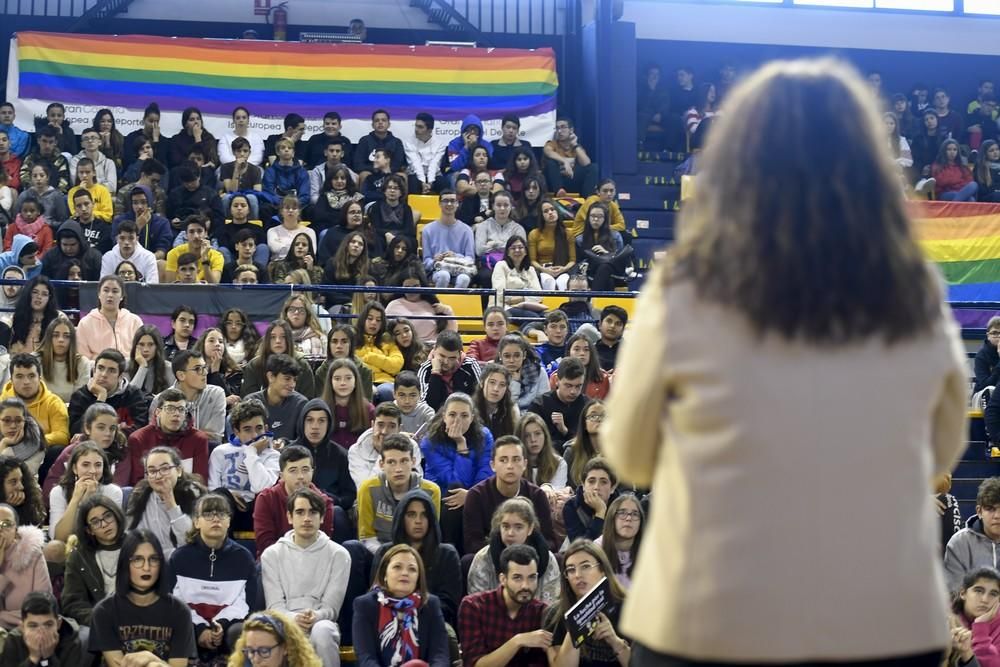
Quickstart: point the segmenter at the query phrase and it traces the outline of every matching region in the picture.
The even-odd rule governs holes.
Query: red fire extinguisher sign
[[[254,0],[254,15],[268,15],[270,11],[271,5],[271,0]]]

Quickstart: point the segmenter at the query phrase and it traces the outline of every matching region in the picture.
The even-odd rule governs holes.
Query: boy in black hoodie
[[[49,592],[36,591],[26,596],[21,606],[21,624],[7,636],[0,660],[0,667],[21,667],[25,665],[49,665],[55,667],[87,664],[81,642],[74,624],[59,615],[59,604]]]
[[[299,413],[298,433],[299,437],[288,444],[303,446],[312,453],[315,463],[315,468],[312,481],[323,493],[330,497],[335,506],[347,510],[353,507],[357,492],[355,484],[349,473],[348,455],[345,449],[330,440],[330,435],[333,429],[332,420],[332,413],[326,402],[318,398],[307,401]],[[336,529],[339,521],[335,510],[334,523],[336,542]]]

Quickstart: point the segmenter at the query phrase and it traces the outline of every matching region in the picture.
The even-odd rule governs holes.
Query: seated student
[[[273,164],[280,155],[278,144],[282,141],[288,141],[293,148],[292,156],[296,163],[304,161],[307,142],[302,140],[305,130],[305,121],[302,116],[297,113],[288,113],[283,120],[283,133],[269,135],[264,141],[264,163]]]
[[[323,128],[322,132],[312,135],[307,142],[305,161],[310,168],[322,165],[325,156],[329,160],[328,153],[330,146],[337,145],[340,150],[340,158],[345,162],[350,162],[352,147],[351,140],[341,133],[342,118],[337,111],[328,111],[323,118]]]
[[[199,266],[198,256],[193,253],[187,252],[180,255],[177,259],[177,268],[173,282],[175,284],[195,285],[196,284],[208,284],[203,280],[199,280],[198,276]]]
[[[208,224],[205,218],[195,213],[186,218],[184,222],[186,241],[170,250],[166,255],[165,276],[168,283],[175,281],[179,272],[181,255],[192,254],[197,258],[197,280],[213,284],[219,284],[224,266],[224,259],[221,252],[211,247],[211,243],[208,237]]]
[[[123,483],[134,487],[145,475],[143,459],[155,446],[167,446],[177,450],[185,472],[195,475],[202,482],[209,479],[209,436],[194,425],[194,419],[189,420],[187,399],[179,388],[171,387],[157,395],[151,423],[139,429],[129,436],[127,454],[120,466],[126,470]],[[122,475],[116,475],[117,480],[123,480]]]
[[[346,549],[332,541],[320,528],[327,506],[323,496],[307,488],[295,490],[288,498],[288,519],[293,528],[261,554],[261,564],[264,593],[268,609],[293,615],[297,624],[309,631],[310,640],[323,662],[324,667],[337,667],[340,663],[339,655],[340,631],[336,622],[346,593],[352,558]]]
[[[331,409],[333,416],[333,428],[329,438],[346,450],[353,445],[371,422],[375,411],[374,407],[364,396],[364,392],[360,385],[362,381],[356,364],[351,359],[335,359],[329,365],[321,396]]]
[[[567,336],[569,335],[569,322],[566,313],[558,309],[546,312],[542,331],[545,336],[545,342],[535,346],[535,350],[539,356],[548,374],[553,374],[559,362],[568,352]]]
[[[251,143],[243,137],[237,137],[230,143],[233,159],[225,162],[219,167],[219,176],[224,194],[222,200],[224,210],[228,208],[229,201],[237,193],[243,193],[250,204],[254,218],[259,218],[259,211],[257,197],[252,192],[259,192],[262,188],[263,171],[251,159]]]
[[[139,243],[139,231],[135,222],[129,219],[124,219],[117,226],[115,236],[116,244],[100,260],[100,277],[114,273],[119,264],[126,261],[131,262],[142,275],[147,284],[155,284],[159,282],[157,259],[155,254],[144,247]]]
[[[603,454],[601,439],[601,426],[605,418],[606,410],[603,401],[599,399],[595,399],[588,402],[581,412],[575,438],[565,443],[563,457],[567,465],[570,486],[577,487],[583,484],[584,478],[584,469],[589,461]]]
[[[613,373],[620,343],[626,325],[628,321],[628,315],[624,308],[614,305],[609,305],[602,309],[600,315],[599,326],[600,338],[594,343],[599,357],[601,368],[609,373]]]
[[[486,544],[476,551],[468,572],[468,594],[472,595],[481,592],[495,590],[499,584],[500,554],[507,547],[524,544],[533,548],[539,558],[539,584],[535,596],[547,605],[558,602],[561,575],[559,562],[549,543],[540,530],[539,516],[528,498],[517,497],[506,500],[500,504],[491,518],[491,528]]]
[[[232,111],[233,130],[222,135],[218,141],[217,151],[220,165],[224,165],[236,159],[237,151],[234,143],[238,138],[246,142],[246,154],[248,162],[253,165],[261,165],[265,157],[264,152],[264,138],[258,133],[250,129],[250,111],[242,106],[238,106]]]
[[[312,301],[307,293],[297,292],[286,298],[278,317],[288,323],[292,331],[295,353],[311,364],[320,364],[324,358],[324,333],[316,315]]]
[[[25,665],[87,665],[84,647],[76,627],[60,615],[60,607],[55,597],[47,591],[38,591],[26,595],[20,608],[21,624],[9,633],[4,644],[4,650],[0,656],[0,667],[21,667]]]
[[[996,530],[994,517],[1000,510],[1000,477],[991,477],[984,480],[978,488],[976,500],[976,514],[969,518],[964,529],[955,534],[948,542],[945,550],[944,565],[949,591],[956,591],[963,578],[971,571],[983,566],[993,566],[992,551],[995,545],[1000,542],[1000,535]]]
[[[268,359],[266,365],[267,388],[246,395],[245,399],[257,399],[265,409],[264,421],[268,430],[273,433],[273,437],[288,442],[299,436],[297,429],[302,407],[306,404],[307,398],[296,390],[296,384],[300,371],[300,366],[294,359],[286,354],[271,354]]]
[[[490,282],[496,291],[495,304],[504,306],[508,314],[513,318],[525,319],[538,317],[548,309],[542,302],[540,296],[508,295],[506,290],[540,290],[541,288],[537,273],[529,262],[526,241],[520,236],[513,236],[507,240],[502,258],[494,264]]]
[[[43,264],[42,274],[56,280],[69,262],[74,260],[80,263],[82,280],[97,281],[101,276],[102,251],[92,246],[80,222],[72,219],[63,223],[56,232],[56,245],[46,253],[47,261]],[[78,208],[82,220],[85,211],[89,210],[85,205]],[[107,228],[110,233],[110,226],[103,222],[93,223]],[[78,194],[78,198],[85,199],[87,195]],[[153,277],[155,282],[156,275],[154,270]]]
[[[568,467],[566,461],[555,452],[551,438],[543,420],[537,414],[528,412],[524,415],[518,424],[516,435],[525,443],[528,453],[527,469],[524,476],[540,487],[546,495],[554,517],[561,517],[563,504],[574,494],[572,487],[567,486],[568,476]],[[557,540],[564,536],[564,526],[553,525]]]
[[[55,128],[46,126],[39,130],[35,135],[36,149],[26,156],[22,162],[20,175],[22,183],[30,181],[33,168],[37,166],[43,167],[47,173],[49,185],[65,195],[71,184],[69,162],[59,149],[58,142],[60,134]]]
[[[354,645],[359,664],[368,667],[391,667],[404,662],[417,661],[430,667],[447,667],[452,664],[449,655],[449,640],[439,599],[429,591],[427,577],[419,552],[409,545],[401,544],[389,549],[376,570],[372,590],[354,601],[353,633]]]
[[[80,506],[85,499],[93,495],[101,495],[107,497],[119,506],[123,505],[123,493],[120,487],[112,483],[112,470],[106,453],[96,443],[85,441],[74,447],[58,485],[53,487],[49,496],[49,539],[65,542],[69,539],[75,526]]]
[[[32,242],[36,256],[39,260],[43,254],[53,246],[53,237],[52,228],[42,213],[41,203],[33,197],[28,197],[21,203],[21,207],[12,224],[8,225],[4,237],[4,249],[8,251],[12,250],[14,242],[17,236],[23,236]]]
[[[128,211],[132,192],[137,188],[143,187],[148,190],[148,207],[160,216],[165,215],[166,194],[161,186],[167,172],[163,162],[154,158],[152,144],[146,139],[143,145],[147,147],[146,157],[142,157],[135,163],[127,169],[123,177],[127,184],[120,187],[114,201],[114,209],[117,217]]]
[[[449,492],[443,500],[446,509],[442,517],[442,527],[447,541],[457,544],[463,544],[461,537],[462,514],[468,490],[479,482],[491,476],[490,462],[492,457],[493,436],[482,424],[469,395],[462,393],[453,393],[447,398],[428,428],[420,444],[421,452],[424,459],[424,473],[426,478]]]
[[[402,410],[390,400],[379,404],[374,409],[370,427],[359,436],[356,441],[347,451],[351,478],[359,489],[366,480],[378,475],[382,469],[381,460],[382,447],[386,438],[400,432],[403,418]],[[416,451],[413,458],[414,467],[419,473],[421,459],[420,452]]]
[[[496,358],[509,374],[510,394],[520,412],[528,411],[536,399],[540,398],[549,390],[548,377],[535,350],[520,333],[506,334],[498,346]]]
[[[485,334],[485,338],[473,340],[468,347],[467,356],[481,363],[487,363],[495,360],[497,356],[497,350],[499,342],[508,331],[508,320],[506,311],[501,306],[490,306],[483,310],[483,322]]]
[[[335,169],[342,167],[347,170],[347,178],[355,188],[358,182],[358,176],[348,165],[349,161],[346,157],[346,150],[350,148],[350,141],[345,137],[339,137],[340,140],[327,143],[321,152],[317,152],[315,161],[308,161],[310,189],[310,202],[315,206],[318,202],[329,174]],[[323,134],[313,136],[310,141]],[[345,185],[341,185],[341,189],[344,189]]]
[[[23,402],[18,398],[10,397],[0,401],[0,459],[11,458],[26,465],[31,474],[36,477],[46,453],[46,443],[40,427]]]
[[[990,318],[986,326],[987,335],[976,355],[974,365],[975,382],[973,386],[973,393],[978,392],[989,386],[996,386],[1000,379],[1000,353],[998,353],[998,344],[1000,344],[1000,315]]]
[[[953,619],[959,626],[952,629],[952,651],[958,659],[954,664],[992,664],[1000,650],[1000,621],[997,617],[997,600],[1000,595],[1000,572],[989,565],[975,569],[966,575],[954,595],[952,605]]]
[[[523,667],[547,667],[549,663],[545,652],[552,644],[552,633],[542,629],[543,615],[546,609],[545,603],[535,597],[540,582],[539,557],[536,550],[524,543],[504,548],[500,555],[498,572],[499,588],[468,595],[462,600],[458,615],[458,631],[463,653],[463,664],[473,667],[480,664],[492,666],[513,664]]]
[[[177,351],[171,363],[172,372],[176,379],[172,387],[180,390],[187,402],[187,408],[193,427],[203,431],[211,442],[220,442],[224,436],[227,405],[225,390],[216,385],[209,385],[207,381],[208,366],[203,355],[196,349]],[[155,408],[160,399],[158,395],[151,401],[151,407]]]
[[[949,139],[942,142],[936,159],[931,169],[931,176],[936,180],[936,190],[938,199],[946,201],[957,201],[962,202],[975,201],[978,190],[978,184],[974,181],[970,169],[964,165],[959,153],[959,143],[953,139]]]
[[[106,403],[116,410],[120,421],[120,426],[126,434],[144,426],[148,423],[149,400],[140,389],[130,385],[124,375],[126,365],[124,357],[118,350],[106,349],[96,355],[94,364],[93,375],[88,384],[75,391],[71,397],[68,412],[71,433],[81,433],[84,412],[90,405],[96,402]]]
[[[476,273],[475,260],[475,243],[471,229],[455,217],[458,198],[454,190],[446,189],[440,193],[441,216],[423,228],[422,236],[423,260],[425,270],[430,274],[436,287],[447,287],[453,283],[456,288],[468,287],[472,278]]]
[[[17,127],[14,123],[16,115],[13,102],[4,101],[0,103],[0,130],[9,136],[10,151],[17,156],[23,158],[28,152],[31,142],[31,138],[29,133]]]
[[[180,230],[184,222],[193,215],[206,216],[211,222],[213,228],[220,228],[224,223],[225,215],[221,199],[216,191],[207,185],[202,183],[200,174],[189,167],[181,167],[176,172],[179,185],[172,186],[166,200],[166,214],[174,229]]]
[[[427,361],[423,363],[417,373],[421,388],[421,400],[425,401],[431,408],[437,410],[444,404],[446,398],[455,391],[470,395],[474,393],[479,381],[480,367],[477,361],[464,355],[462,340],[457,332],[446,330],[438,334],[434,347]]]
[[[416,339],[414,323],[404,317],[399,317],[389,320],[388,332],[403,355],[403,367],[401,372],[408,371],[415,374],[419,367],[427,358],[427,349],[421,340]]]
[[[626,593],[618,583],[604,552],[590,540],[579,540],[572,543],[563,555],[563,573],[559,602],[548,609],[545,615],[544,628],[551,633],[551,645],[546,649],[550,663],[554,665],[577,664],[581,667],[603,665],[628,665],[631,657],[631,645],[619,635],[619,619]],[[569,609],[604,577],[608,579],[610,595],[609,605],[598,614],[597,626],[579,647],[575,646],[564,619]]]
[[[47,446],[66,446],[69,442],[69,425],[66,404],[57,396],[48,390],[41,379],[42,369],[40,358],[32,354],[20,353],[10,356],[10,380],[0,394],[0,399],[17,398],[23,402],[41,429],[42,436]]]
[[[305,449],[315,462],[310,477],[313,487],[329,497],[338,510],[334,522],[342,516],[345,522],[348,516],[342,512],[351,510],[355,503],[357,487],[349,471],[348,452],[331,438],[334,428],[334,420],[332,410],[322,398],[308,400],[299,412],[298,439],[285,446],[298,445]],[[336,528],[345,528],[343,524]]]
[[[623,234],[626,232],[626,223],[616,199],[617,191],[615,182],[611,179],[604,179],[598,184],[594,193],[588,196],[579,208],[572,223],[566,223],[567,232],[572,239],[579,237],[584,231],[588,225],[590,207],[597,203],[602,203],[608,208],[609,216],[609,222],[611,229]]]
[[[235,530],[248,530],[252,527],[253,505],[255,496],[275,483],[279,477],[278,451],[275,447],[266,422],[268,412],[263,403],[254,397],[247,397],[234,406],[230,417],[234,433],[231,442],[221,444],[212,451],[209,464],[208,488],[214,491],[225,492],[236,511]]]
[[[504,173],[500,170],[492,170],[488,168],[490,157],[486,146],[480,145],[472,149],[470,162],[461,170],[451,172],[450,176],[454,179],[454,187],[461,197],[473,197],[477,195],[478,189],[473,183],[475,178],[484,172],[488,175],[491,181],[491,189],[494,193],[504,189]]]
[[[22,190],[16,199],[10,212],[12,216],[16,216],[24,202],[29,199],[33,199],[37,201],[46,219],[56,224],[69,218],[70,216],[65,193],[50,185],[49,174],[45,166],[36,163],[26,176],[22,177]]]
[[[414,489],[420,489],[429,495],[433,503],[435,517],[440,513],[441,490],[437,485],[423,478],[416,466],[414,455],[416,448],[408,436],[396,433],[385,437],[380,449],[379,458],[380,472],[364,480],[358,487],[358,539],[374,554],[381,545],[392,542],[392,525],[397,504]]]
[[[289,253],[293,239],[300,234],[306,234],[315,248],[317,243],[316,233],[307,222],[301,221],[301,208],[299,200],[294,195],[287,195],[278,202],[280,206],[280,224],[269,228],[266,234],[271,261],[283,260]]]
[[[306,632],[290,616],[273,611],[253,613],[243,624],[243,631],[236,643],[233,652],[233,656],[255,656],[251,658],[234,658],[241,660],[258,660],[260,664],[272,664],[282,666],[321,667],[322,663],[310,643]]]
[[[473,398],[478,414],[482,415],[484,424],[496,438],[503,436],[513,435],[520,413],[517,406],[514,402],[510,389],[512,383],[509,371],[501,365],[490,361],[483,366],[480,379],[480,383]]]
[[[472,177],[472,184],[475,189],[475,192],[467,192],[463,198],[456,214],[459,219],[465,221],[474,228],[484,221],[495,216],[492,204],[493,190],[493,179],[488,170],[484,170],[475,173]]]
[[[116,239],[120,226],[126,221],[135,222],[137,241],[142,248],[152,253],[159,260],[163,260],[172,247],[174,233],[169,220],[152,208],[153,195],[151,188],[140,184],[131,190],[128,200],[129,206],[127,210],[115,218],[112,227],[112,234]],[[143,272],[147,276],[156,274]]]
[[[372,153],[372,168],[360,183],[359,190],[368,204],[384,199],[383,189],[389,178],[393,173],[391,167],[393,156],[391,150],[384,148],[376,148]]]
[[[323,284],[324,276],[324,270],[317,262],[314,244],[310,235],[304,232],[298,232],[293,238],[288,252],[284,259],[271,262],[267,268],[271,282],[276,283],[286,282],[290,274],[297,269],[301,269],[305,271],[310,279],[315,284]],[[237,259],[237,263],[247,263],[242,255]]]
[[[372,115],[372,131],[359,140],[353,152],[353,168],[359,175],[359,182],[363,182],[374,169],[373,162],[375,149],[380,148],[388,149],[392,158],[390,166],[391,171],[395,173],[403,173],[407,165],[404,144],[388,130],[391,124],[389,113],[382,109],[376,109]]]
[[[178,352],[190,350],[196,342],[192,334],[197,325],[197,313],[189,306],[182,304],[176,307],[170,316],[171,322],[171,332],[164,340],[164,348],[166,360],[171,362]]]
[[[325,231],[349,230],[361,225],[363,221],[363,195],[356,190],[351,171],[346,165],[336,165],[327,170],[312,211],[313,226],[321,233]],[[341,238],[333,238],[320,246],[319,253],[321,259],[328,258],[339,245]],[[349,204],[359,203],[358,209],[348,209]],[[353,218],[348,215],[352,210],[356,213]]]
[[[368,211],[370,221],[377,234],[385,240],[383,246],[387,246],[396,236],[403,236],[415,242],[416,234],[413,211],[407,201],[407,195],[406,184],[403,178],[395,174],[389,174],[382,183],[381,195]]]
[[[617,496],[618,480],[607,461],[599,456],[589,460],[583,469],[582,482],[578,488],[575,497],[567,501],[563,509],[563,518],[567,533],[567,537],[571,542],[579,538],[595,539],[602,534],[608,506]]]
[[[0,253],[0,270],[5,270],[10,267],[20,268],[24,273],[24,279],[31,279],[40,274],[42,269],[42,263],[37,257],[38,246],[27,235],[17,234],[12,241],[11,250]]]
[[[117,168],[114,161],[105,156],[101,150],[101,136],[97,129],[87,128],[81,134],[81,142],[82,150],[72,157],[70,161],[70,172],[75,173],[79,164],[85,159],[89,159],[93,164],[95,172],[95,181],[112,193],[117,192]]]
[[[986,140],[980,147],[982,158],[977,161],[973,170],[975,180],[978,186],[978,201],[994,203],[1000,202],[1000,145],[994,140]]]
[[[524,477],[527,466],[527,447],[515,435],[498,437],[494,444],[490,466],[495,475],[474,485],[466,495],[463,516],[463,532],[465,553],[474,553],[487,544],[489,529],[497,509],[507,498],[525,497],[532,503],[539,518],[538,526],[550,549],[558,549],[551,519],[551,510],[545,492]]]
[[[455,173],[463,169],[471,163],[473,150],[478,147],[483,147],[486,151],[488,156],[492,156],[493,147],[483,137],[484,133],[482,123],[479,117],[473,114],[469,114],[463,120],[459,135],[450,141],[447,147],[447,158],[449,171]]]
[[[570,337],[567,346],[567,356],[579,359],[586,369],[583,395],[593,399],[605,399],[610,391],[611,379],[611,374],[601,368],[595,344],[585,335],[578,333]],[[554,373],[549,380],[551,389],[556,389],[557,380]]]
[[[70,542],[70,550],[67,557],[62,595],[63,613],[81,626],[90,626],[93,609],[99,601],[115,593],[117,561],[125,534],[125,517],[120,504],[101,494],[92,494],[80,502],[74,521],[74,531],[75,541]]]
[[[177,450],[167,446],[156,446],[142,457],[145,477],[137,483],[130,494],[126,511],[126,521],[129,530],[147,529],[153,533],[161,543],[168,557],[177,546],[185,543],[188,532],[193,528],[192,516],[196,499],[205,493],[205,487],[187,472]]]
[[[292,528],[288,518],[287,505],[288,497],[297,490],[307,488],[324,497],[326,506],[321,527],[322,531],[339,543],[335,529],[343,536],[351,534],[350,521],[343,509],[337,511],[330,496],[322,491],[313,481],[318,470],[312,452],[306,447],[296,444],[290,444],[282,449],[279,458],[280,472],[278,482],[258,493],[253,510],[253,524],[255,535],[256,555],[259,559],[264,550],[276,542]]]
[[[441,173],[441,165],[447,146],[448,141],[434,134],[435,118],[428,113],[422,112],[416,115],[414,125],[414,139],[403,141],[409,174],[408,180],[409,190],[415,194],[428,194],[435,190],[439,190],[446,186],[447,180]]]
[[[936,88],[933,94],[933,109],[938,117],[938,123],[940,128],[953,139],[957,141],[965,139],[965,120],[962,114],[957,111],[950,108],[950,97],[947,91],[942,88]]]
[[[99,254],[109,252],[114,242],[110,220],[98,217],[95,210],[95,201],[91,192],[82,188],[71,193],[70,198],[74,212],[74,216],[61,225],[55,235],[55,241],[57,246],[63,231],[69,222],[76,224],[75,235],[86,241],[86,248],[94,248],[97,253],[96,266],[100,266]],[[94,260],[88,261],[88,269],[93,273]],[[50,257],[50,263],[57,263],[58,254]],[[78,256],[83,256],[84,252],[78,252]]]
[[[588,223],[581,235],[576,238],[577,256],[586,260],[588,266],[587,273],[592,282],[592,286],[595,291],[613,291],[615,277],[626,277],[631,276],[633,251],[632,245],[625,246],[620,232],[610,229],[609,222],[610,211],[604,203],[596,202],[590,206],[588,213]]]
[[[411,332],[423,343],[433,343],[437,335],[444,330],[457,332],[457,321],[453,319],[439,320],[422,319],[434,316],[448,317],[454,315],[453,307],[441,302],[435,294],[424,292],[407,292],[389,302],[386,306],[386,315],[395,318],[413,318]],[[396,276],[393,283],[406,288],[430,288],[424,271],[419,265],[411,265],[403,268]]]
[[[532,146],[527,140],[521,139],[519,135],[521,122],[519,116],[508,114],[501,119],[501,136],[497,139],[491,141],[492,153],[489,166],[493,169],[505,169],[514,153],[514,149],[521,148],[530,150]]]
[[[435,411],[420,399],[420,392],[419,381],[415,372],[409,371],[403,371],[396,376],[393,387],[393,403],[399,408],[401,417],[400,430],[412,438],[418,438],[426,426],[433,419]],[[419,457],[419,450],[415,455]]]
[[[355,345],[356,335],[355,328],[348,324],[337,324],[332,326],[327,336],[327,359],[316,370],[315,376],[321,385],[325,383],[329,373],[330,366],[336,359],[350,359],[356,366],[362,379],[362,392],[372,386],[371,371],[355,356]],[[367,400],[371,400],[371,394],[364,394]]]
[[[0,577],[4,584],[4,594],[0,601],[0,629],[13,630],[22,621],[21,606],[29,594],[36,591],[52,592],[52,588],[45,558],[42,550],[45,543],[45,536],[41,529],[32,525],[20,525],[18,514],[11,506],[5,504],[0,506]]]
[[[391,385],[396,374],[402,370],[403,362],[403,355],[387,332],[385,307],[377,301],[367,302],[358,315],[357,337],[355,343],[356,355],[372,372],[372,378],[375,385]],[[391,395],[391,391],[386,391],[382,399],[387,401],[387,395]]]
[[[576,266],[577,257],[576,252],[575,235],[562,224],[558,211],[552,201],[545,200],[540,203],[538,216],[539,226],[528,233],[529,256],[532,265],[538,273],[542,288],[546,290],[566,290],[572,269]]]
[[[594,191],[596,183],[598,170],[584,148],[579,144],[572,119],[565,116],[559,116],[556,121],[554,137],[545,144],[543,150],[546,159],[544,165],[545,180],[550,191],[558,193],[562,191],[567,192],[589,193]]]
[[[87,191],[91,196],[92,212],[88,214],[102,223],[109,225],[114,215],[112,194],[105,186],[96,181],[94,162],[86,158],[79,161],[78,165],[73,169],[78,184],[70,189],[67,194],[67,202],[71,216],[76,214],[76,195],[82,191]]]
[[[248,196],[242,193],[235,193],[229,199],[226,207],[229,217],[221,227],[213,231],[219,249],[227,263],[231,262],[237,257],[238,251],[237,246],[239,242],[237,238],[244,230],[255,242],[254,251],[250,258],[251,262],[266,266],[270,256],[270,251],[267,247],[266,233],[262,221],[253,213]]]
[[[530,411],[539,415],[545,422],[551,434],[553,443],[558,451],[562,450],[564,443],[575,436],[580,415],[587,401],[582,392],[584,382],[585,368],[579,360],[571,357],[564,357],[560,362],[556,372],[557,384],[555,389],[535,399],[530,407]]]
[[[101,600],[93,611],[88,647],[91,652],[101,652],[108,665],[168,665],[172,667],[185,667],[195,650],[194,630],[189,609],[183,602],[170,595],[171,575],[166,553],[156,535],[151,530],[133,530],[125,537],[118,560],[115,593]]]
[[[259,344],[257,352],[244,367],[244,375],[241,393],[244,397],[267,387],[268,383],[266,372],[267,361],[274,354],[296,355],[293,346],[293,336],[290,326],[282,320],[275,320],[270,323]],[[315,393],[313,373],[308,363],[299,357],[292,357],[299,369],[293,388],[305,396],[312,397]]]
[[[294,143],[289,138],[283,138],[276,142],[275,147],[277,154],[277,159],[264,171],[261,196],[273,206],[284,205],[284,199],[289,196],[296,198],[302,209],[310,205],[310,192],[309,177],[304,167],[296,160]]]
[[[257,591],[257,574],[255,560],[248,550],[228,537],[231,515],[231,510],[228,499],[216,493],[210,493],[198,498],[195,509],[194,529],[188,539],[188,543],[176,549],[170,558],[171,572],[176,581],[172,595],[188,606],[197,644],[199,661],[207,661],[230,654],[242,630],[243,620],[249,615],[252,601]]]
[[[640,501],[634,494],[625,492],[618,496],[608,507],[607,514],[612,520],[606,521],[602,535],[595,542],[605,553],[615,577],[626,592],[630,587],[630,582],[641,543],[646,518]]]
[[[530,176],[525,179],[520,195],[515,195],[515,209],[513,215],[529,234],[529,244],[531,240],[531,232],[543,227],[545,223],[541,208],[545,200],[543,185],[538,177]],[[568,232],[562,223],[562,217],[557,213],[555,217],[561,224],[553,230],[557,229],[561,230],[571,246],[573,239],[568,237]]]
[[[511,217],[513,209],[513,199],[507,191],[499,191],[493,195],[493,203],[494,215],[474,227],[475,254],[482,267],[479,279],[481,283],[488,281],[494,266],[503,258],[508,241],[513,237],[519,237],[525,244],[525,257],[526,253],[526,233],[523,227]]]
[[[37,352],[42,362],[42,377],[48,390],[67,404],[73,392],[85,384],[91,373],[93,362],[78,353],[76,343],[76,332],[71,321],[63,315],[51,321],[46,328]]]
[[[224,266],[220,282],[222,284],[259,284],[268,282],[268,271],[266,265],[259,264],[254,259],[258,246],[253,233],[247,229],[242,229],[237,232],[235,239],[235,249],[236,255],[232,262],[228,263]]]

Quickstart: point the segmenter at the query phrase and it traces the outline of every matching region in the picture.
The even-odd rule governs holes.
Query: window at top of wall
[[[1000,15],[1000,0],[965,0],[964,5],[964,9],[965,13],[972,13],[996,15]]]
[[[894,9],[924,11],[943,11],[950,12],[954,11],[954,0],[875,0],[875,7],[882,9]]]
[[[874,0],[794,0],[793,4],[800,6],[818,6],[837,7],[860,8],[873,8],[874,4]]]

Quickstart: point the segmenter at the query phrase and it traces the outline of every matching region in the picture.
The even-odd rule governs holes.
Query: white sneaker
[[[936,178],[924,178],[917,182],[915,188],[915,192],[932,192],[936,185]]]

